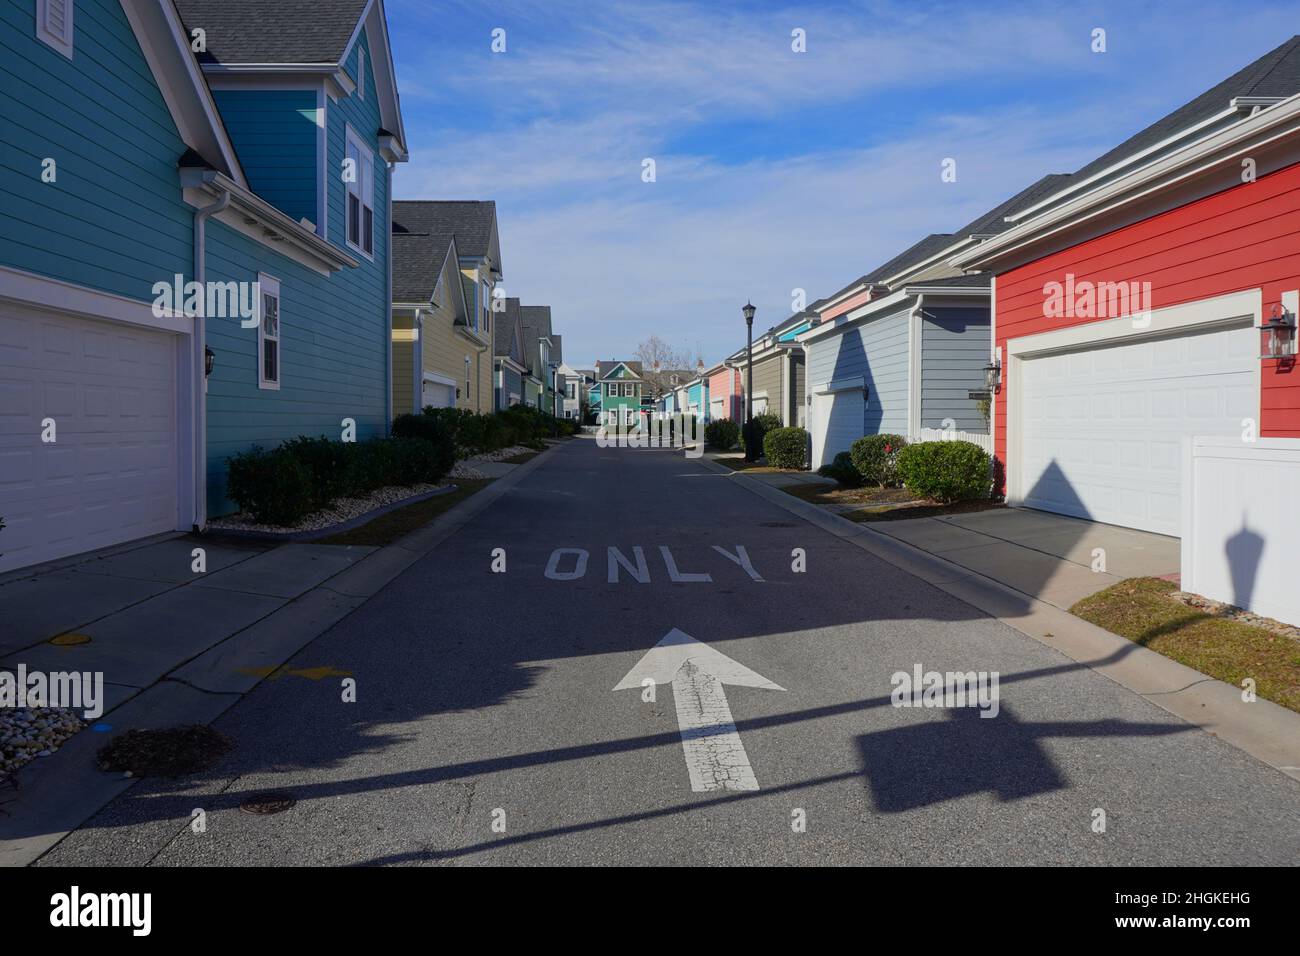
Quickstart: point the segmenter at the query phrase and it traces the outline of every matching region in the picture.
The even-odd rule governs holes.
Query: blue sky
[[[1300,4],[1150,3],[695,3],[655,0],[540,4],[386,0],[412,161],[396,171],[396,198],[496,199],[507,293],[529,304],[549,304],[570,365],[628,356],[651,333],[711,363],[744,343],[740,305],[752,298],[762,329],[790,315],[793,289],[804,289],[810,303],[875,267],[927,233],[951,231],[1047,173],[1072,171],[1300,31]],[[942,183],[939,163],[948,156],[957,160],[957,182]],[[1106,29],[1107,52],[1090,51],[1095,27]],[[807,52],[791,51],[793,29],[806,30]],[[506,52],[491,52],[492,30],[505,29]],[[657,181],[641,181],[644,158],[655,159]]]

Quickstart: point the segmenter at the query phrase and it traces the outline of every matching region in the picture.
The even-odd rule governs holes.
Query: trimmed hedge
[[[820,475],[834,479],[840,484],[846,487],[856,487],[862,485],[862,477],[853,462],[849,452],[839,452],[831,462],[821,467],[818,471]]]
[[[906,447],[898,454],[898,473],[905,486],[914,493],[946,503],[990,497],[992,485],[989,454],[973,443],[962,441],[934,441],[917,443]]]
[[[859,473],[864,482],[878,485],[883,488],[898,483],[897,462],[899,452],[908,445],[906,439],[902,436],[894,434],[878,434],[861,437],[852,444],[849,452],[852,463]]]
[[[800,427],[778,427],[766,431],[763,441],[763,450],[769,465],[778,468],[801,469],[805,467],[808,437],[807,431]]]
[[[740,438],[740,425],[728,418],[713,420],[705,425],[705,440],[708,445],[720,450],[726,451],[734,448]]]
[[[448,435],[429,437],[376,438],[354,444],[323,438],[297,437],[270,451],[258,447],[231,457],[228,464],[227,496],[258,523],[290,527],[341,497],[357,497],[387,486],[407,486],[438,481],[448,473],[454,463],[453,446]]]
[[[403,416],[398,418],[424,419],[436,423],[449,433],[459,458],[498,450],[516,445],[529,445],[535,447],[542,439],[576,435],[579,427],[575,421],[556,417],[530,406],[517,405],[505,410],[481,415],[464,409],[426,407],[419,415]],[[398,426],[394,421],[394,435]]]

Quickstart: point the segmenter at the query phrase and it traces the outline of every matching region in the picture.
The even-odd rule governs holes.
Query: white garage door
[[[455,407],[455,386],[426,379],[423,383],[422,407],[446,408]]]
[[[1258,333],[1248,326],[1030,358],[1021,363],[1021,468],[1019,488],[1026,506],[1176,536],[1179,532],[1183,437],[1242,434],[1242,420],[1258,416],[1257,351]]]
[[[858,386],[837,391],[814,392],[811,413],[812,468],[816,469],[832,461],[837,453],[848,450],[854,441],[863,436],[865,416],[864,393],[862,387]]]
[[[173,529],[177,526],[176,367],[176,340],[173,335],[127,325],[45,314],[0,304],[0,515],[7,526],[0,533],[0,572]],[[53,419],[55,441],[42,442],[42,421]]]

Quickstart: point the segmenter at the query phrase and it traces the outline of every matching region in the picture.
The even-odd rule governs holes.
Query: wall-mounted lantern
[[[1261,346],[1260,359],[1287,359],[1295,356],[1296,338],[1296,314],[1274,304],[1269,320],[1261,324],[1259,328],[1261,335]]]
[[[986,386],[990,394],[996,391],[1001,383],[1002,369],[999,355],[995,355],[988,364],[984,367]]]
[[[209,347],[205,346],[204,353],[204,370],[205,378],[211,375],[214,366],[215,354]]]

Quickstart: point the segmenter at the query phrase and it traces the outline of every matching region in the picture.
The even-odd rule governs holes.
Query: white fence
[[[1292,624],[1300,624],[1300,585],[1296,578],[1300,563],[1300,513],[1293,502],[1300,485],[1300,439],[1260,439],[1252,443],[1229,438],[1192,438],[1184,442],[1184,469],[1182,494],[1181,587],[1186,590]]]
[[[916,436],[909,440],[912,442],[958,440],[970,442],[978,446],[992,457],[993,451],[993,439],[991,435],[965,432],[960,430],[926,428],[922,427]]]

